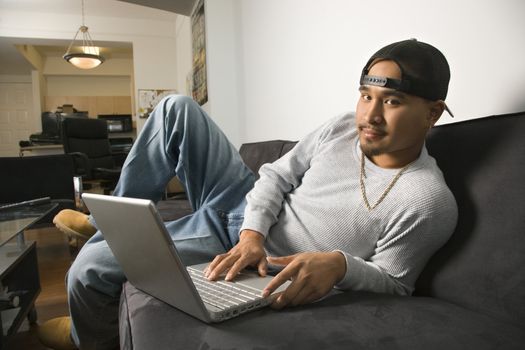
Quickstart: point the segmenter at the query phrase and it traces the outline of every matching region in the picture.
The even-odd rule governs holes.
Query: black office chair
[[[75,176],[82,176],[84,185],[84,189],[89,189],[92,182],[99,182],[105,194],[109,194],[114,188],[120,176],[121,168],[115,165],[115,154],[112,153],[108,135],[107,121],[98,119],[86,118],[65,118],[62,122],[61,126],[62,140],[65,153],[73,156],[75,167]]]

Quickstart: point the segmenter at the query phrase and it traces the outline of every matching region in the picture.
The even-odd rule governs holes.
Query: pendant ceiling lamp
[[[82,24],[76,33],[66,52],[63,57],[68,62],[74,66],[81,69],[91,69],[98,66],[104,62],[104,57],[99,54],[99,48],[95,46],[91,37],[88,31],[88,27],[84,23],[84,0],[82,0]],[[82,41],[80,46],[81,50],[71,52],[75,50],[74,45],[75,41],[81,32]],[[80,38],[78,40],[80,44]]]

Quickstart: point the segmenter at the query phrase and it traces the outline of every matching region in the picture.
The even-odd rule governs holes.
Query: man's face
[[[359,87],[360,95],[356,110],[356,121],[361,147],[364,154],[377,165],[386,168],[400,168],[416,159],[419,155],[424,142],[427,131],[433,126],[441,114],[436,115],[435,103],[416,96],[406,94],[389,88],[367,85]],[[401,79],[401,71],[395,62],[388,60],[376,62],[369,70],[368,75]]]

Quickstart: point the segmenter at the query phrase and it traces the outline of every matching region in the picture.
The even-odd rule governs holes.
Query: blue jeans
[[[216,255],[231,249],[239,241],[239,230],[243,220],[246,193],[253,187],[255,178],[252,172],[246,167],[237,151],[217,126],[192,99],[181,96],[170,96],[161,101],[148,119],[127,158],[114,195],[150,199],[156,202],[160,200],[170,179],[176,175],[184,185],[194,214],[165,224],[186,265],[209,261]],[[67,278],[68,297],[72,322],[72,339],[83,349],[112,349],[118,346],[118,307],[122,284],[126,279],[103,237],[98,231],[82,248],[70,269]]]

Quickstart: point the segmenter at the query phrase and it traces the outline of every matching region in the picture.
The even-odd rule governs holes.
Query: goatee
[[[365,154],[366,157],[370,159],[372,157],[380,155],[384,153],[384,149],[383,151],[380,147],[373,147],[375,146],[369,144],[365,144],[361,143],[360,146],[362,153]]]

